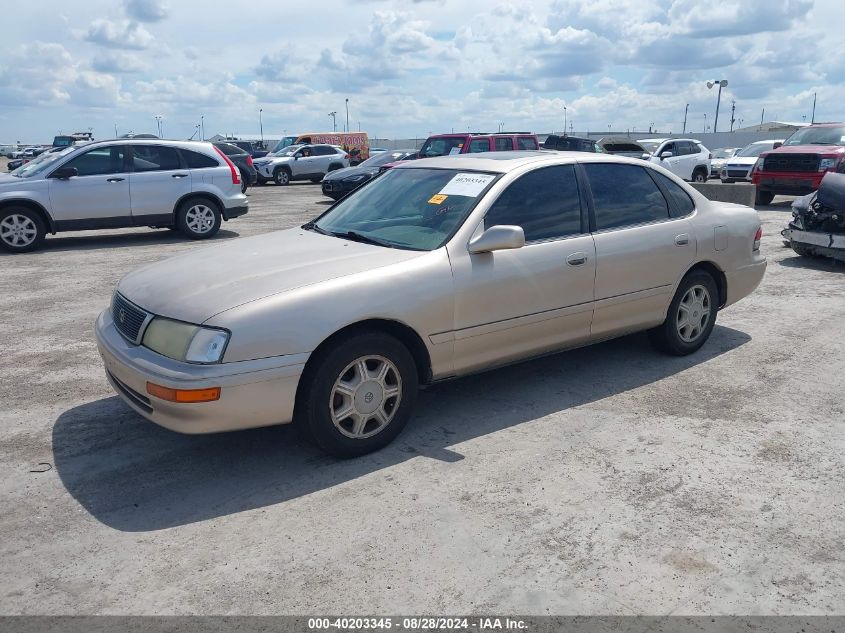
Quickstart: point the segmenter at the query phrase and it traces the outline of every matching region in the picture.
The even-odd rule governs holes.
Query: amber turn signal
[[[164,400],[180,403],[195,403],[215,401],[219,399],[221,391],[221,387],[213,387],[201,389],[192,389],[188,390],[167,388],[147,381],[146,386],[148,394]]]

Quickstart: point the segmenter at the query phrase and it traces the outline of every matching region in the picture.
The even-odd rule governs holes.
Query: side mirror
[[[57,169],[52,173],[50,177],[53,178],[65,180],[74,177],[78,176],[78,170],[73,167],[62,167]]]
[[[485,253],[499,250],[516,249],[523,247],[525,243],[524,231],[521,227],[513,225],[496,225],[486,230],[479,236],[471,241],[468,246],[469,252],[473,254]]]
[[[664,151],[658,156],[662,159],[660,160],[664,159],[674,156],[673,152],[669,151]]]
[[[773,144],[773,149],[776,149],[782,146],[783,144],[783,143],[778,141]]]

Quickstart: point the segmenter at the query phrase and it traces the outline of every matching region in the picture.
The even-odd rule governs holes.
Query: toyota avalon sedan
[[[356,456],[385,446],[400,433],[412,414],[419,386],[646,329],[659,349],[674,355],[692,354],[708,340],[719,311],[754,291],[765,273],[766,261],[760,252],[761,224],[753,208],[710,201],[657,164],[605,154],[523,151],[440,157],[402,163],[343,199],[318,218],[298,228],[232,241],[148,266],[124,276],[95,326],[98,343],[110,384],[132,409],[159,425],[186,433],[203,433],[298,422],[324,450],[339,456]]]

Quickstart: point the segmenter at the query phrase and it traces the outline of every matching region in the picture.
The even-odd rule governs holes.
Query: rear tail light
[[[253,159],[251,155],[247,155],[247,157],[246,161],[249,166],[253,166]]]
[[[223,159],[229,167],[231,172],[232,182],[233,185],[240,185],[241,183],[240,176],[239,172],[234,164],[217,146],[213,146],[216,151]]]
[[[751,251],[756,252],[760,250],[760,244],[763,232],[762,231],[762,227],[759,227],[756,232],[754,238],[753,247]]]

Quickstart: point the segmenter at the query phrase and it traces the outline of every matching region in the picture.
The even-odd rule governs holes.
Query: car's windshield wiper
[[[345,233],[331,233],[337,237],[343,238],[363,243],[367,243],[381,246],[389,248],[397,248],[394,244],[352,231],[349,231]]]
[[[335,234],[319,227],[313,220],[301,226],[302,229],[314,231],[324,235],[334,236]]]

